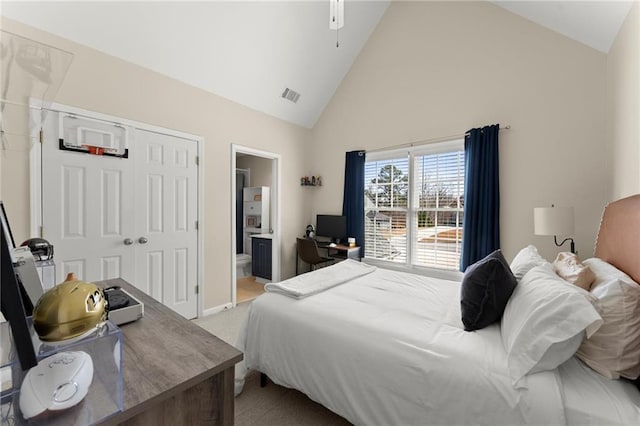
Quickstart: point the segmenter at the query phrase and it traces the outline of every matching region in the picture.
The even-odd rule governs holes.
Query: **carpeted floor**
[[[311,400],[303,393],[277,385],[271,382],[264,388],[260,388],[259,381],[259,373],[252,372],[247,376],[243,392],[235,399],[235,424],[239,426],[286,426],[291,425],[302,426],[311,425],[316,426],[351,425],[346,420],[317,403]],[[226,342],[235,346],[240,327],[246,316],[250,302],[239,303],[236,307],[210,316],[194,320],[194,322]]]
[[[245,319],[250,302],[238,303],[235,308],[225,310],[216,314],[196,319],[193,322],[228,343],[235,346],[238,334],[243,321]]]

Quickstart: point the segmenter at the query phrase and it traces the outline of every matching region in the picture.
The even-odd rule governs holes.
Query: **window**
[[[365,254],[366,258],[414,266],[458,270],[461,250],[464,198],[464,144],[461,139],[398,151],[368,153],[365,168]]]

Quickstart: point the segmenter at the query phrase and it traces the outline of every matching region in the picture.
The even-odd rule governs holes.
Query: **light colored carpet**
[[[246,316],[250,302],[238,303],[235,308],[228,309],[215,314],[193,320],[193,322],[216,336],[222,340],[230,344],[235,346],[241,325]]]
[[[348,421],[310,399],[303,393],[277,385],[271,382],[262,389],[259,384],[260,375],[256,372],[251,372],[246,378],[243,392],[235,399],[235,425],[240,426],[330,426],[351,425]],[[250,302],[240,303],[235,307],[210,316],[194,320],[194,322],[226,342],[235,346],[240,328],[246,316]]]

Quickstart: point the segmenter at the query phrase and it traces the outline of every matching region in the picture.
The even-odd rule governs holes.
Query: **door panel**
[[[182,249],[178,249],[174,251],[175,278],[174,299],[175,303],[184,303],[188,301],[189,279],[189,261],[188,263],[189,256],[188,249],[184,248]]]
[[[62,282],[66,276],[70,273],[74,273],[78,279],[86,279],[87,273],[86,275],[85,269],[86,259],[69,259],[60,261],[56,260],[56,272],[57,276],[56,279],[56,283]],[[57,253],[55,256],[56,259],[61,256]],[[47,238],[50,242],[54,241],[48,237]],[[56,246],[54,243],[54,248]]]
[[[145,208],[147,219],[143,222],[145,225],[144,233],[162,233],[164,229],[163,217],[163,213],[164,180],[162,175],[149,175],[147,178],[147,204]]]
[[[61,213],[64,221],[63,234],[63,238],[68,239],[86,237],[85,232],[85,224],[86,220],[84,208],[86,204],[85,198],[86,190],[86,184],[85,167],[62,166],[63,176],[63,181],[60,189],[63,191],[63,197],[64,201],[61,207]]]
[[[145,285],[144,291],[151,295],[158,300],[163,300],[164,276],[163,272],[164,258],[164,250],[159,250],[157,251],[147,251],[146,256],[146,263],[143,259],[142,266],[146,265],[147,270],[146,275],[146,280],[144,277],[144,273],[141,273],[140,281]]]
[[[121,205],[120,201],[122,196],[121,189],[123,185],[122,180],[122,172],[118,170],[102,170],[102,188],[103,188],[101,204],[102,219],[102,236],[107,237],[121,235],[121,224],[123,219],[121,216]]]
[[[121,276],[121,268],[122,256],[111,256],[109,257],[103,257],[101,260],[102,272],[102,276],[117,276],[117,277]]]

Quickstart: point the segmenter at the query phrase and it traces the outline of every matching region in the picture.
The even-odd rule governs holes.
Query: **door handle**
[[[140,237],[138,240],[139,243],[142,244],[146,244],[148,241],[148,239],[144,237]]]
[[[129,238],[127,238],[123,241],[124,245],[130,245],[134,244],[134,243],[133,239]]]

